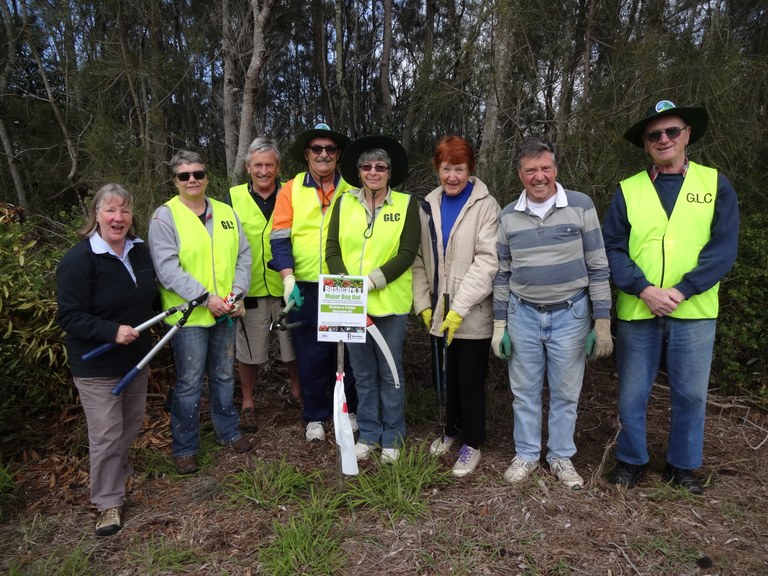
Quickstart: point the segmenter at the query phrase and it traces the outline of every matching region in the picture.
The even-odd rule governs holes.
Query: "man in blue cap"
[[[736,193],[728,179],[716,170],[690,161],[685,150],[706,132],[708,117],[705,108],[679,107],[664,99],[651,107],[644,118],[632,126],[623,137],[647,152],[653,166],[621,182],[604,221],[603,234],[613,282],[618,289],[616,355],[619,380],[619,405],[620,429],[615,450],[616,464],[609,477],[610,482],[632,488],[645,473],[649,460],[646,442],[646,413],[651,391],[661,360],[665,358],[670,392],[671,418],[664,474],[667,480],[693,494],[703,494],[703,485],[693,471],[702,465],[705,411],[718,308],[718,284],[734,263],[737,252],[739,219]]]
[[[317,308],[319,275],[328,273],[325,257],[325,246],[332,209],[340,195],[350,188],[336,167],[342,151],[351,142],[347,136],[331,130],[327,124],[319,124],[299,135],[289,152],[297,161],[307,163],[308,169],[286,183],[281,189],[276,201],[270,238],[273,258],[269,266],[281,274],[285,303],[294,302],[294,306],[288,317],[290,323],[300,323],[292,332],[303,404],[303,416],[306,423],[305,437],[309,441],[321,441],[325,439],[325,427],[332,414],[332,392],[336,370],[336,343],[317,342]],[[345,379],[350,416],[355,429],[353,414],[356,402],[350,370]]]

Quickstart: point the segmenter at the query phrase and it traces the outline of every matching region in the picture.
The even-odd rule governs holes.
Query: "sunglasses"
[[[202,180],[206,178],[207,174],[203,169],[199,171],[185,172],[180,172],[175,174],[176,178],[183,182],[189,181],[190,177],[194,176],[195,180]]]
[[[331,155],[335,154],[339,149],[336,145],[328,145],[324,146],[318,145],[307,146],[312,153],[316,155],[320,155],[324,150],[327,154]]]
[[[651,142],[658,142],[660,139],[662,134],[666,134],[669,139],[673,140],[679,137],[683,130],[687,129],[689,127],[672,127],[661,130],[652,131],[645,134],[646,139]]]
[[[359,166],[359,170],[363,172],[369,172],[374,171],[378,173],[383,173],[390,169],[386,164],[378,164],[364,163]]]

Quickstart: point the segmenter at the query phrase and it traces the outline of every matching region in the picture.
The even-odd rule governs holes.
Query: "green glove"
[[[509,360],[511,357],[512,347],[510,338],[508,333],[506,320],[494,320],[493,325],[493,335],[491,344],[493,352],[499,359]]]
[[[284,295],[284,299],[287,306],[290,300],[294,300],[295,304],[294,308],[299,309],[303,303],[303,298],[300,293],[299,289],[295,282],[295,278],[292,274],[287,276],[283,279]]]
[[[588,359],[592,359],[592,357],[594,350],[596,338],[596,334],[594,328],[590,332],[586,340],[585,349],[585,353]]]
[[[455,333],[458,329],[463,321],[463,318],[451,309],[446,316],[440,328],[447,340],[446,344],[449,346],[453,339]]]

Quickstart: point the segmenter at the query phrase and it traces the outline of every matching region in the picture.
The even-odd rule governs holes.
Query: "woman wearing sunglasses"
[[[358,399],[357,416],[360,436],[355,450],[358,460],[366,460],[375,446],[381,447],[383,461],[397,460],[406,434],[404,411],[405,391],[402,364],[402,347],[408,315],[412,305],[411,268],[418,248],[420,229],[417,203],[408,195],[392,190],[391,186],[398,186],[408,175],[408,160],[406,152],[398,142],[386,136],[369,136],[354,141],[346,149],[341,160],[341,172],[344,179],[354,187],[342,196],[335,206],[331,218],[326,247],[326,262],[331,273],[367,276],[369,285],[367,312],[387,343],[397,367],[399,387],[382,353],[370,337],[364,344],[352,344],[347,347],[355,376]]]

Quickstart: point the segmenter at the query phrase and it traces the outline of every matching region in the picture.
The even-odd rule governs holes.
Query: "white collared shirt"
[[[128,255],[135,243],[144,243],[139,237],[132,240],[126,236],[123,255],[119,256],[105,240],[94,230],[89,239],[92,251],[96,254],[103,254],[108,253],[121,261],[124,265],[135,283],[136,283],[136,277]]]

